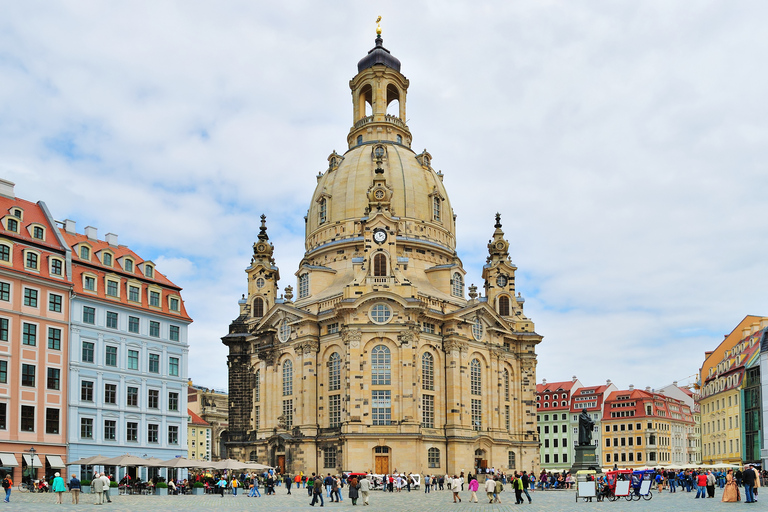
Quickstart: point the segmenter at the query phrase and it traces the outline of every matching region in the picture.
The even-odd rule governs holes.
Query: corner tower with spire
[[[249,294],[240,301],[240,315],[222,341],[229,347],[230,423],[227,445],[228,456],[277,466],[290,473],[335,472],[356,467],[386,475],[397,468],[415,472],[458,473],[462,468],[495,467],[509,471],[536,468],[539,455],[535,395],[536,345],[543,339],[523,313],[523,298],[515,295],[514,271],[499,215],[483,274],[486,295],[479,297],[475,286],[467,287],[466,273],[457,252],[455,216],[440,172],[434,169],[430,152],[411,150],[411,133],[405,122],[407,81],[398,60],[385,47],[379,30],[373,49],[358,63],[357,75],[350,81],[353,101],[353,121],[345,153],[330,152],[327,168],[320,170],[306,217],[305,252],[297,270],[295,288],[287,286],[278,298],[278,275],[264,217],[247,274]]]

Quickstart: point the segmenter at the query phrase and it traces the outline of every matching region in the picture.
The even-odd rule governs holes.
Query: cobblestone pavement
[[[342,503],[330,503],[326,497],[324,510],[331,509],[366,512],[390,512],[394,511],[437,512],[473,510],[484,512],[500,512],[516,510],[538,512],[544,511],[625,512],[731,511],[746,506],[755,509],[766,509],[762,500],[754,505],[720,502],[721,494],[719,488],[715,499],[694,499],[695,493],[655,493],[652,500],[627,502],[624,498],[614,502],[597,503],[575,502],[575,491],[537,491],[532,494],[533,504],[514,505],[514,493],[507,490],[501,494],[502,504],[490,505],[484,498],[486,493],[478,492],[479,503],[469,503],[470,492],[465,491],[460,494],[463,502],[454,505],[450,491],[439,491],[426,494],[422,491],[394,493],[370,492],[370,506],[361,507],[362,499],[355,508],[345,494]],[[286,495],[285,488],[278,488],[277,495],[254,498],[212,495],[200,496],[112,496],[113,503],[95,507],[93,495],[81,495],[80,505],[71,505],[71,494],[65,492],[63,505],[56,505],[54,494],[25,494],[13,490],[10,504],[0,503],[0,510],[16,510],[20,511],[55,510],[142,511],[170,511],[263,510],[269,512],[281,512],[291,510],[316,511],[318,506],[310,507],[306,490],[293,490],[292,495]],[[764,500],[768,504],[768,489]]]

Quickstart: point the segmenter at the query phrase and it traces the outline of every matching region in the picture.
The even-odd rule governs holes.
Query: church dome
[[[369,51],[367,55],[358,62],[358,73],[375,65],[383,65],[399,72],[401,68],[401,64],[399,60],[392,55],[387,49],[383,47],[383,40],[380,34],[378,35],[375,41],[376,43],[375,47]]]

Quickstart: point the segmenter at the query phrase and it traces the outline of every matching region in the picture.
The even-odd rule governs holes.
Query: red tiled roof
[[[566,391],[570,391],[575,383],[572,381],[565,381],[563,382],[549,382],[545,384],[538,384],[536,389],[537,393],[541,393],[548,389],[549,392]]]
[[[209,423],[204,420],[198,415],[189,409],[188,410],[188,415],[190,416],[190,420],[189,423],[194,425],[203,426],[211,426],[210,423]]]

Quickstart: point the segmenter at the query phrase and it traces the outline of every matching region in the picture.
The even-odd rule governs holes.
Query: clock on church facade
[[[425,150],[418,154],[411,149],[412,135],[406,123],[406,95],[409,83],[379,35],[374,48],[358,63],[358,73],[350,82],[353,101],[353,125],[347,138],[348,149],[344,154],[331,153],[310,202],[306,224],[305,254],[296,273],[297,283],[278,294],[279,275],[264,217],[247,274],[248,290],[240,301],[240,314],[222,340],[229,349],[229,431],[223,436],[228,456],[270,464],[290,473],[358,471],[445,474],[481,467],[529,471],[538,469],[539,442],[537,433],[535,393],[536,345],[542,340],[523,311],[523,298],[515,293],[515,266],[511,262],[499,215],[488,248],[488,260],[483,268],[484,294],[480,297],[474,287],[465,291],[465,272],[456,251],[455,218],[441,174],[432,168],[432,156]],[[387,107],[396,100],[397,114],[387,114]]]

